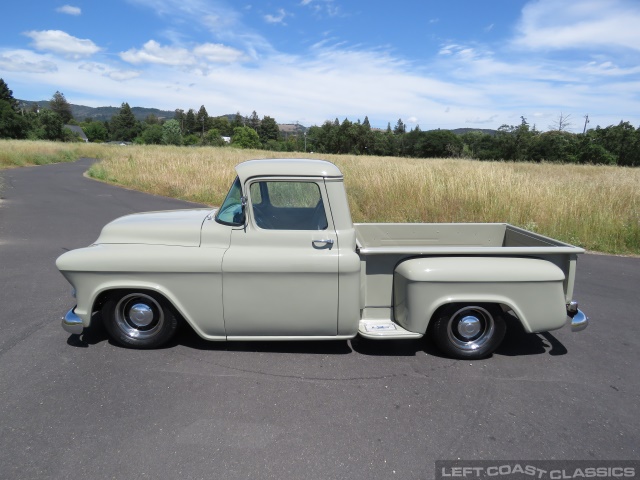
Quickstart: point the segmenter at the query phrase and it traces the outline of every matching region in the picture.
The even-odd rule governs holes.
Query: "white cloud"
[[[104,75],[113,80],[118,81],[122,81],[131,80],[140,76],[141,74],[140,72],[131,70],[115,70],[107,73]]]
[[[477,117],[465,120],[465,123],[478,124],[488,124],[493,123],[498,116],[499,115],[495,114],[488,117],[484,117],[484,118]]]
[[[85,63],[78,66],[78,69],[88,72],[96,73],[113,80],[120,81],[130,80],[140,76],[141,72],[130,70],[126,70],[112,69],[106,65],[93,62],[95,63]]]
[[[636,66],[628,68],[621,67],[610,61],[599,62],[593,61],[580,68],[580,71],[590,75],[614,77],[615,76],[621,76],[636,75],[640,74],[640,66]]]
[[[281,7],[276,15],[268,14],[265,15],[264,18],[267,23],[276,24],[280,24],[287,25],[284,21],[287,15],[287,12],[283,9]]]
[[[579,2],[551,0],[540,0],[526,5],[522,11],[522,17],[518,27],[518,35],[515,41],[516,46],[529,49],[540,50],[548,49],[553,50],[576,49],[585,50],[603,48],[625,48],[640,51],[640,3],[634,0],[611,0],[604,2],[600,0],[583,0]]]
[[[411,124],[419,118],[421,128],[455,128],[472,123],[495,129],[502,124],[519,124],[521,115],[538,122],[543,129],[561,111],[580,119],[588,111],[592,125],[616,123],[622,118],[638,125],[640,118],[638,51],[613,37],[613,43],[602,44],[603,51],[572,50],[568,56],[557,50],[581,43],[558,33],[572,30],[575,39],[585,26],[598,24],[601,4],[590,0],[573,4],[539,1],[526,5],[515,37],[491,44],[491,49],[478,41],[463,42],[453,37],[434,55],[425,50],[417,62],[398,55],[393,47],[367,50],[344,42],[342,37],[324,39],[298,55],[275,51],[266,38],[241,24],[242,15],[226,15],[215,0],[128,0],[151,8],[158,4],[158,15],[168,22],[161,41],[151,40],[102,63],[70,61],[75,57],[58,49],[59,55],[0,50],[0,71],[20,72],[12,76],[24,84],[29,81],[43,92],[31,98],[42,98],[59,88],[83,98],[93,97],[96,105],[127,103],[169,109],[198,107],[204,103],[213,115],[239,111],[246,115],[254,110],[284,123],[299,121],[305,125],[322,124],[326,119],[368,117],[373,127],[383,127],[401,118]],[[210,43],[193,43],[192,32],[184,28],[185,23],[194,26],[193,31],[208,31]],[[301,0],[299,8],[325,8],[328,3],[323,0]],[[636,5],[613,0],[610,18],[623,7]],[[540,40],[537,31],[548,33],[551,37]],[[157,91],[165,91],[169,94],[158,96]],[[51,75],[37,74],[49,70]]]
[[[104,65],[97,63],[85,63],[79,65],[78,68],[89,72],[99,72],[101,73],[106,71],[106,67]]]
[[[19,53],[14,53],[7,56],[0,55],[0,71],[4,70],[6,71],[30,73],[44,73],[55,72],[57,68],[56,64],[47,60],[30,61],[27,57]]]
[[[258,57],[258,51],[272,51],[271,45],[262,35],[246,25],[242,22],[243,12],[230,6],[227,2],[216,0],[127,0],[131,3],[134,3],[149,9],[178,31],[184,31],[186,25],[193,25],[207,29],[212,38],[221,43],[237,45],[254,58]]]
[[[212,63],[218,64],[233,63],[242,60],[244,56],[243,52],[234,48],[220,44],[205,43],[196,46],[191,50],[186,48],[169,46],[163,46],[154,40],[150,40],[145,43],[141,49],[131,49],[125,52],[120,53],[120,57],[126,62],[134,64],[152,64],[182,67],[197,67],[204,71]]]
[[[234,48],[220,44],[205,43],[194,48],[193,52],[196,56],[204,58],[210,62],[219,63],[232,63],[242,59],[244,56],[243,52]]]
[[[129,63],[138,64],[148,63],[175,66],[193,65],[195,61],[194,55],[188,50],[184,48],[164,46],[153,40],[150,40],[144,44],[143,49],[137,49],[133,48],[125,52],[120,53],[120,57],[125,61]]]
[[[56,8],[56,12],[70,15],[77,16],[81,15],[81,9],[78,7],[73,6],[69,5],[63,5],[63,6]]]
[[[320,15],[326,15],[330,17],[340,16],[342,12],[340,7],[335,4],[334,0],[302,0],[300,3],[301,6],[305,6],[310,8],[315,14]]]
[[[79,59],[84,57],[88,57],[102,50],[90,40],[77,38],[59,30],[46,30],[44,31],[32,31],[26,32],[23,34],[33,39],[32,45],[38,50],[49,51],[60,54],[68,58]]]

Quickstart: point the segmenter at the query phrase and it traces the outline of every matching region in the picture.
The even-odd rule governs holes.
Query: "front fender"
[[[396,322],[409,331],[424,334],[435,312],[444,305],[451,303],[493,303],[503,305],[504,310],[513,310],[527,332],[539,332],[560,328],[566,323],[566,308],[563,284],[565,277],[561,269],[549,261],[534,258],[494,257],[432,257],[411,259],[401,263],[396,269],[394,275],[394,309]]]
[[[149,290],[163,295],[200,336],[211,340],[224,339],[225,334],[222,303],[222,279],[221,266],[224,248],[184,247],[149,245],[98,245],[72,251],[60,256],[56,263],[61,272],[76,291],[77,306],[74,311],[86,328],[90,323],[96,300],[107,290]]]

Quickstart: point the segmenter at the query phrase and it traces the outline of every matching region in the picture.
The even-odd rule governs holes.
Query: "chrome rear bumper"
[[[570,323],[572,332],[578,332],[586,329],[589,323],[589,318],[579,309],[574,316],[570,318]]]
[[[74,334],[80,334],[83,332],[84,326],[82,319],[75,314],[74,311],[75,307],[70,309],[62,319],[62,325],[63,329],[69,333]]]
[[[582,311],[578,309],[578,302],[571,302],[567,307],[568,323],[570,323],[571,328],[572,332],[578,332],[586,329],[589,323],[589,319]]]

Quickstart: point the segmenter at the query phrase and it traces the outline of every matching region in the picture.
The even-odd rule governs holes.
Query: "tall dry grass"
[[[74,161],[82,157],[98,158],[102,150],[105,146],[96,144],[52,142],[40,141],[16,140],[0,140],[0,170],[10,168]]]
[[[322,158],[333,162],[343,171],[353,217],[355,222],[508,222],[592,250],[613,253],[640,254],[640,169],[599,166],[542,164],[503,162],[483,162],[454,159],[409,159],[339,155],[317,155],[222,148],[203,148],[153,147],[147,146],[112,149],[111,154],[89,171],[92,176],[132,188],[212,205],[221,203],[235,175],[234,166],[244,160],[260,158],[294,157]]]
[[[355,222],[506,222],[595,251],[622,254],[640,254],[640,169],[603,166],[541,164],[502,162],[483,162],[453,159],[411,159],[338,155],[320,155],[209,147],[197,148],[158,146],[121,146],[71,144],[75,149],[73,155],[98,157],[103,160],[91,168],[89,173],[92,177],[142,191],[213,205],[221,204],[235,175],[234,166],[244,160],[262,158],[290,158],[301,157],[326,159],[338,165],[344,174],[352,215]],[[6,145],[3,141],[0,145],[0,163]],[[22,142],[26,145],[47,142]],[[53,144],[67,148],[70,144]]]

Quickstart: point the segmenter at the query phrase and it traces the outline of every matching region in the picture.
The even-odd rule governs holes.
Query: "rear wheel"
[[[156,294],[144,292],[120,292],[112,293],[102,307],[102,314],[105,326],[111,338],[123,346],[139,348],[157,348],[166,343],[176,332],[178,325],[177,319],[165,299]]]
[[[436,318],[433,330],[434,339],[439,349],[444,353],[454,358],[465,359],[479,359],[488,356],[496,350],[504,338],[506,327],[500,308],[492,304],[467,305],[463,304],[452,304],[443,308]]]

